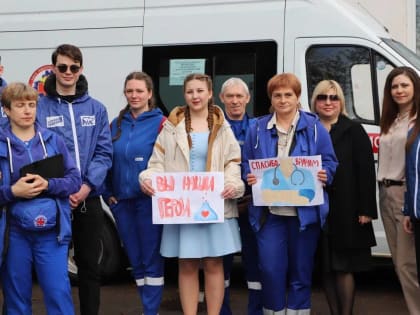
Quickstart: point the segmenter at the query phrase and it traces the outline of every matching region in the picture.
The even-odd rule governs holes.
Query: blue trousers
[[[279,312],[285,310],[309,312],[311,305],[311,292],[312,274],[314,262],[314,257],[320,232],[320,228],[319,224],[308,225],[305,230],[300,230],[299,218],[295,216],[281,216],[268,213],[266,221],[262,228],[256,234],[257,238],[261,277],[262,286],[263,306],[265,312]]]
[[[7,315],[32,315],[32,309],[31,303],[32,293],[32,267],[34,267],[39,284],[43,292],[46,310],[48,315],[74,315],[74,308],[72,300],[70,282],[68,277],[67,266],[68,244],[60,245],[57,241],[57,231],[54,229],[46,231],[25,231],[18,227],[12,225],[10,229],[9,240],[9,246],[5,261],[2,267],[2,279],[4,299],[4,308]]]
[[[256,236],[249,223],[248,216],[248,212],[240,213],[238,220],[240,231],[242,246],[241,259],[245,274],[248,290],[248,307],[247,305],[248,315],[262,315],[262,301],[261,290],[260,273],[258,263],[258,256]],[[233,315],[230,306],[230,278],[234,255],[228,255],[223,257],[225,284],[225,291],[223,303],[221,308],[220,315]]]
[[[162,225],[156,225],[152,224],[152,213],[151,198],[133,199],[121,200],[111,208],[117,224],[117,228],[133,270],[132,271],[143,306],[143,313],[146,315],[157,315],[162,298],[164,282],[164,259],[160,254],[160,246],[162,230]]]

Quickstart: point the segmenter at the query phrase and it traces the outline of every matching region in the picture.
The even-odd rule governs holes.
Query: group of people
[[[394,264],[411,315],[420,312],[417,258],[420,259],[420,217],[418,189],[420,134],[420,80],[416,72],[406,67],[395,68],[386,79],[382,112],[378,174],[376,178],[371,142],[362,126],[347,117],[343,90],[335,80],[320,81],[313,92],[310,106],[313,113],[302,110],[300,102],[301,84],[296,76],[290,73],[276,74],[267,83],[267,92],[271,103],[270,114],[256,118],[248,117],[246,107],[250,100],[249,87],[240,78],[230,78],[223,84],[219,96],[224,109],[214,103],[212,79],[206,74],[192,73],[184,79],[183,92],[186,105],[175,107],[166,118],[155,102],[152,77],[143,72],[132,72],[126,77],[123,88],[127,104],[109,125],[106,107],[88,94],[87,80],[83,75],[83,58],[79,47],[65,44],[56,48],[52,55],[53,74],[45,81],[46,96],[39,96],[34,89],[24,83],[11,83],[2,90],[1,102],[8,121],[0,131],[0,205],[6,209],[7,228],[2,257],[1,276],[6,314],[31,314],[32,267],[34,267],[43,292],[48,314],[75,314],[67,271],[67,254],[69,242],[73,238],[79,281],[80,314],[98,315],[100,302],[100,272],[98,264],[101,232],[104,220],[99,196],[108,204],[114,216],[119,234],[130,262],[145,315],[158,315],[164,287],[164,257],[178,257],[179,291],[183,314],[197,314],[200,287],[199,274],[202,267],[204,275],[204,291],[208,315],[232,315],[229,303],[229,283],[234,253],[241,252],[248,289],[248,315],[284,314],[309,315],[311,306],[311,285],[316,256],[320,262],[326,295],[332,315],[352,315],[355,294],[354,272],[369,270],[371,263],[371,247],[376,245],[371,221],[377,217],[376,181],[379,185],[381,213]],[[152,197],[156,191],[151,183],[154,173],[179,172],[223,172],[225,185],[219,196],[224,200],[224,223],[158,225],[152,223]],[[315,206],[289,205],[255,206],[251,192],[258,179],[249,166],[250,159],[282,159],[295,156],[320,156],[323,165],[315,177],[322,185],[323,203]],[[62,156],[62,174],[58,177],[46,178],[34,173],[21,174],[20,169],[28,164],[58,155]]]
[[[80,308],[80,314],[98,314],[100,294],[100,272],[98,263],[101,247],[103,212],[100,199],[105,179],[112,164],[112,143],[106,107],[88,94],[87,80],[83,75],[83,55],[78,47],[65,44],[56,48],[52,55],[53,74],[45,81],[46,95],[41,97],[31,86],[18,82],[8,84],[2,91],[1,100],[4,113],[8,116],[0,131],[0,166],[1,170],[0,203],[5,210],[7,224],[5,240],[1,242],[3,263],[1,267],[1,279],[3,287],[4,301],[3,309],[6,314],[31,314],[32,272],[34,268],[44,295],[47,314],[75,314],[67,268],[69,242],[73,241],[78,272]],[[51,177],[42,177],[40,168],[34,168],[32,173],[22,173],[23,169],[34,162],[56,157],[56,163],[43,165],[43,169],[56,168]]]

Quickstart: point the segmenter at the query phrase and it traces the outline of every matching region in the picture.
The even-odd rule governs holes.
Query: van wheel
[[[73,242],[71,242],[69,247],[68,262],[68,272],[70,280],[72,284],[76,284],[77,282],[77,267],[74,258],[74,249]]]
[[[100,266],[101,274],[102,279],[105,280],[114,278],[120,274],[123,270],[123,252],[120,241],[119,236],[115,227],[113,223],[109,219],[105,219],[105,222],[101,242]]]
[[[112,222],[106,217],[100,243],[100,253],[99,260],[101,276],[102,280],[109,280],[119,275],[123,270],[123,253],[118,234]],[[69,248],[68,263],[68,271],[70,280],[73,284],[77,284],[77,266],[74,259],[74,250],[73,243],[71,243]]]

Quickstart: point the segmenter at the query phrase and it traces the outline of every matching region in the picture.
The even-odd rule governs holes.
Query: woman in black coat
[[[324,287],[332,315],[351,315],[354,302],[355,288],[353,273],[370,269],[371,247],[376,245],[375,238],[371,221],[377,218],[376,193],[376,183],[373,154],[370,139],[361,125],[351,120],[346,116],[344,95],[338,83],[332,80],[324,80],[319,83],[314,90],[311,102],[312,108],[319,116],[322,123],[329,131],[339,163],[332,185],[328,188],[330,205],[328,220],[323,232],[323,237],[321,243],[321,255],[323,262],[323,277]]]

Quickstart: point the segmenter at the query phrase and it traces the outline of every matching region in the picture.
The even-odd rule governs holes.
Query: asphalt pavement
[[[355,304],[354,315],[408,315],[401,290],[392,267],[388,266],[381,266],[370,272],[356,275],[357,290]],[[101,289],[101,315],[140,315],[142,311],[140,300],[135,286],[130,276],[126,274],[111,282],[104,284]],[[160,315],[182,315],[179,299],[176,276],[176,265],[171,264],[167,266],[164,296],[161,306]],[[231,295],[231,303],[233,315],[246,315],[247,292],[243,278],[243,271],[240,263],[235,263],[232,274]],[[327,302],[320,286],[319,280],[315,277],[312,296],[312,315],[329,315]],[[40,315],[46,314],[42,299],[42,294],[39,286],[35,282],[33,292],[33,315]],[[74,304],[76,308],[76,315],[80,314],[78,310],[79,304],[77,294],[77,286],[72,286]],[[199,304],[199,315],[206,315],[204,302]]]

